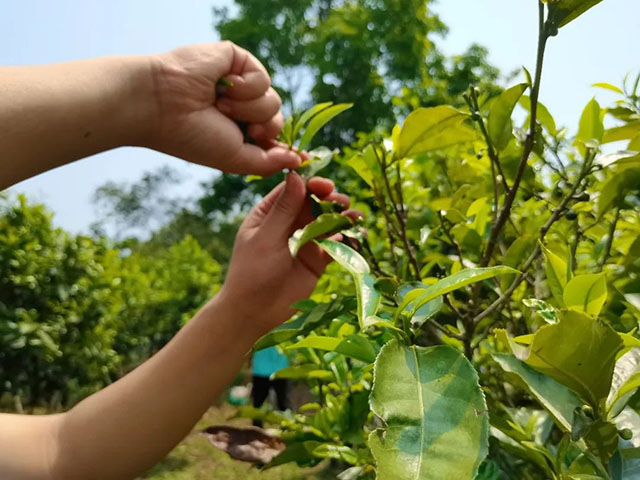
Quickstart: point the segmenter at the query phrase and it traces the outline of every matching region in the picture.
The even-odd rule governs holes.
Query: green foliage
[[[189,237],[167,249],[157,249],[151,256],[114,249],[103,240],[70,235],[52,226],[50,214],[41,206],[31,206],[21,197],[16,201],[0,198],[0,384],[10,407],[45,404],[53,408],[73,403],[111,382],[161,347],[214,292],[220,281],[220,267]]]
[[[277,421],[290,448],[276,462],[293,461],[303,464],[320,460],[320,446],[349,452],[341,460],[345,468],[343,478],[476,478],[631,479],[636,474],[640,427],[638,404],[640,339],[636,335],[640,319],[640,215],[637,178],[640,110],[636,86],[604,87],[624,97],[611,108],[602,108],[593,98],[570,129],[559,127],[546,107],[539,102],[541,70],[547,39],[598,2],[566,2],[559,0],[541,7],[538,61],[534,75],[496,96],[489,90],[470,88],[463,96],[467,109],[458,104],[418,107],[386,136],[364,134],[335,159],[342,188],[354,198],[354,206],[365,212],[366,236],[345,224],[341,243],[319,238],[336,230],[312,224],[313,238],[336,260],[309,302],[298,303],[299,314],[259,342],[261,346],[280,343],[295,361],[290,374],[307,381],[319,401],[304,407],[300,413]],[[369,397],[369,406],[357,411],[357,430],[345,435],[342,426],[353,413],[349,399]],[[629,141],[624,152],[604,153],[601,145],[618,140]],[[523,124],[517,121],[520,106],[527,115]]]

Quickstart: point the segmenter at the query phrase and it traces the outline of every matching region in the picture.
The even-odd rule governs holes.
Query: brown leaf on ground
[[[246,462],[262,464],[266,464],[286,448],[284,441],[279,437],[267,433],[264,429],[257,427],[252,427],[240,428],[222,425],[207,427],[203,432],[214,446],[228,453],[232,458]]]

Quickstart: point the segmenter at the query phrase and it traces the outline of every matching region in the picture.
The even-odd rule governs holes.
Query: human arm
[[[286,187],[281,184],[248,214],[238,234],[228,275],[222,290],[156,355],[129,374],[103,390],[87,398],[66,413],[49,416],[0,415],[0,478],[23,480],[58,479],[126,479],[140,475],[160,459],[185,436],[218,395],[228,386],[256,339],[291,316],[291,304],[309,295],[330,259],[313,243],[305,245],[294,260],[289,253],[287,241],[292,232],[312,220],[304,184],[298,174],[289,174]],[[321,198],[349,203],[345,196],[333,192],[333,185],[327,180],[311,179],[308,188]]]
[[[135,56],[114,56],[52,65],[8,67],[0,67],[0,190],[45,171],[103,151],[127,145],[148,147],[193,162],[230,172],[268,175],[285,168],[296,168],[300,157],[274,142],[282,125],[279,97],[270,86],[269,76],[263,66],[247,51],[229,42],[186,46],[163,54]],[[247,144],[236,121],[248,122],[248,134],[257,141],[258,145]],[[234,86],[220,89],[218,82],[223,76],[232,81]]]

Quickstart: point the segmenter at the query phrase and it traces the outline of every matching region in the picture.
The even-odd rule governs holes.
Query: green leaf
[[[334,380],[334,374],[328,370],[319,369],[317,365],[309,364],[304,365],[285,367],[272,375],[271,379],[316,379],[326,381]]]
[[[575,391],[595,409],[599,407],[600,401],[606,398],[609,392],[616,356],[623,344],[618,334],[607,324],[576,311],[564,310],[559,313],[559,321],[555,324],[541,327],[535,334],[526,363],[538,371],[551,377]]]
[[[557,127],[555,121],[553,117],[545,105],[538,101],[537,108],[537,113],[536,117],[538,122],[544,127],[545,127],[550,134],[554,136],[557,134]],[[531,112],[531,104],[530,97],[523,95],[520,100],[520,105],[528,111]]]
[[[572,277],[572,273],[567,262],[558,255],[547,248],[543,245],[541,246],[545,259],[545,270],[549,289],[560,306],[564,305],[563,295],[564,289],[567,283]]]
[[[372,145],[368,145],[363,151],[355,155],[348,160],[347,164],[353,168],[356,172],[369,186],[373,187],[373,179],[380,175],[381,175],[381,168],[376,158],[376,154]]]
[[[351,108],[354,105],[350,103],[348,104],[336,104],[325,109],[320,112],[311,119],[306,127],[298,145],[299,150],[306,150],[319,130],[335,117],[346,110]]]
[[[629,140],[640,134],[640,121],[633,121],[621,126],[610,128],[604,131],[602,142],[604,144],[617,141],[625,140]]]
[[[568,282],[564,289],[563,296],[564,305],[569,309],[579,311],[597,317],[601,310],[607,298],[607,289],[606,280],[604,274],[600,273],[598,274],[589,274],[576,276]]]
[[[530,86],[526,83],[521,83],[506,90],[499,95],[492,104],[491,108],[488,115],[487,126],[488,133],[492,144],[498,151],[502,151],[507,145],[512,137],[512,131],[513,127],[511,117],[516,104],[524,92]]]
[[[307,123],[310,119],[322,111],[333,105],[333,102],[326,102],[317,104],[302,113],[293,127],[292,136],[294,142],[298,135],[301,130]]]
[[[286,349],[312,348],[327,351],[334,351],[349,356],[366,363],[371,363],[375,361],[375,352],[369,340],[359,335],[350,335],[344,338],[340,338],[315,335],[311,335],[291,346]]]
[[[475,131],[462,123],[468,116],[448,106],[439,106],[427,108],[419,108],[413,111],[406,119],[401,129],[394,147],[395,154],[397,158],[411,157],[434,150],[441,149],[456,144],[472,140],[476,137]]]
[[[600,83],[595,83],[590,86],[594,87],[604,89],[612,91],[621,95],[624,95],[624,92],[619,88],[611,84],[602,82],[598,82]]]
[[[296,231],[289,241],[289,246],[292,256],[296,256],[302,246],[311,241],[321,236],[337,232],[343,229],[353,226],[352,220],[347,216],[336,213],[327,213],[320,215],[313,221],[300,230]]]
[[[355,284],[358,303],[358,317],[361,329],[366,329],[378,320],[375,315],[381,302],[381,295],[375,287],[375,279],[370,273],[369,267],[365,259],[357,252],[351,248],[341,243],[329,240],[323,240],[318,242],[321,247],[339,264],[344,268],[351,273]]]
[[[369,445],[376,461],[378,478],[395,480],[427,478],[434,480],[443,479],[471,479],[488,451],[488,418],[484,396],[478,382],[478,376],[472,365],[459,351],[447,346],[422,347],[402,345],[393,339],[383,347],[376,360],[374,370],[374,384],[371,392],[370,401],[372,411],[385,422],[385,428],[372,432],[369,437]]]
[[[606,181],[601,190],[598,200],[598,211],[601,216],[623,199],[631,191],[638,190],[640,183],[640,168],[629,168],[617,172]]]
[[[572,427],[573,412],[575,408],[582,406],[580,398],[566,386],[547,376],[538,372],[514,356],[507,354],[493,354],[492,357],[509,376],[516,379],[549,413],[554,419],[565,431],[570,432]]]
[[[442,296],[438,296],[417,310],[413,317],[410,320],[411,327],[416,329],[421,327],[424,323],[440,311],[443,304],[443,300]],[[426,289],[428,286],[419,282],[412,282],[401,285],[398,289],[398,301],[402,302],[406,294],[418,288]],[[413,307],[409,303],[408,308]]]
[[[516,269],[522,266],[535,245],[536,241],[535,237],[528,235],[523,235],[516,238],[509,247],[504,256],[502,263],[505,265]],[[515,275],[502,275],[500,282],[501,290],[506,291],[512,283],[515,278]]]
[[[549,13],[549,19],[558,29],[566,25],[603,0],[559,0],[557,1],[548,3]]]
[[[298,173],[306,180],[307,180],[316,175],[319,171],[327,166],[331,161],[336,151],[335,151],[323,146],[308,152],[310,158],[304,162],[297,170]]]
[[[396,320],[410,304],[409,316],[411,319],[423,305],[437,297],[461,288],[467,285],[503,274],[518,273],[514,268],[503,266],[495,266],[493,267],[464,269],[450,276],[445,278],[426,288],[417,288],[405,295],[404,299],[396,311]]]
[[[607,410],[609,418],[615,418],[624,408],[626,403],[640,386],[640,349],[634,348],[619,359],[616,363],[614,370],[611,389],[607,398]]]
[[[603,138],[604,130],[603,122],[600,105],[593,97],[583,111],[579,125],[579,130],[576,139],[584,144],[595,141],[599,144]]]
[[[546,322],[550,324],[553,324],[557,322],[557,313],[555,309],[544,301],[533,298],[529,299],[523,299],[523,304],[528,307],[533,308],[540,317]]]

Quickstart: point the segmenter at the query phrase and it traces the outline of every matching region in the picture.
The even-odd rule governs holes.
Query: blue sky
[[[4,3],[0,17],[0,65],[14,65],[48,63],[112,54],[139,54],[159,52],[190,43],[214,41],[218,38],[212,29],[211,7],[229,4],[229,1],[195,0],[180,2],[169,0],[86,0],[81,2],[69,0],[24,0]],[[589,87],[594,82],[619,83],[627,72],[640,70],[637,48],[640,43],[640,3],[636,0],[605,0],[577,21],[562,29],[559,36],[551,39],[545,64],[541,99],[560,123],[574,130],[583,105],[594,95],[605,105],[612,100],[611,94]],[[95,211],[89,200],[95,188],[107,181],[135,180],[145,171],[167,164],[178,168],[188,179],[182,186],[184,196],[195,190],[200,181],[210,178],[214,171],[148,150],[137,148],[120,148],[48,172],[14,186],[10,191],[24,193],[32,200],[42,202],[55,212],[55,223],[74,232],[84,231],[95,219]],[[473,41],[489,48],[491,61],[505,72],[518,68],[523,62],[532,72],[535,50],[537,6],[535,0],[439,0],[434,9],[450,28],[450,34],[440,44],[446,53],[453,54],[463,51]]]

